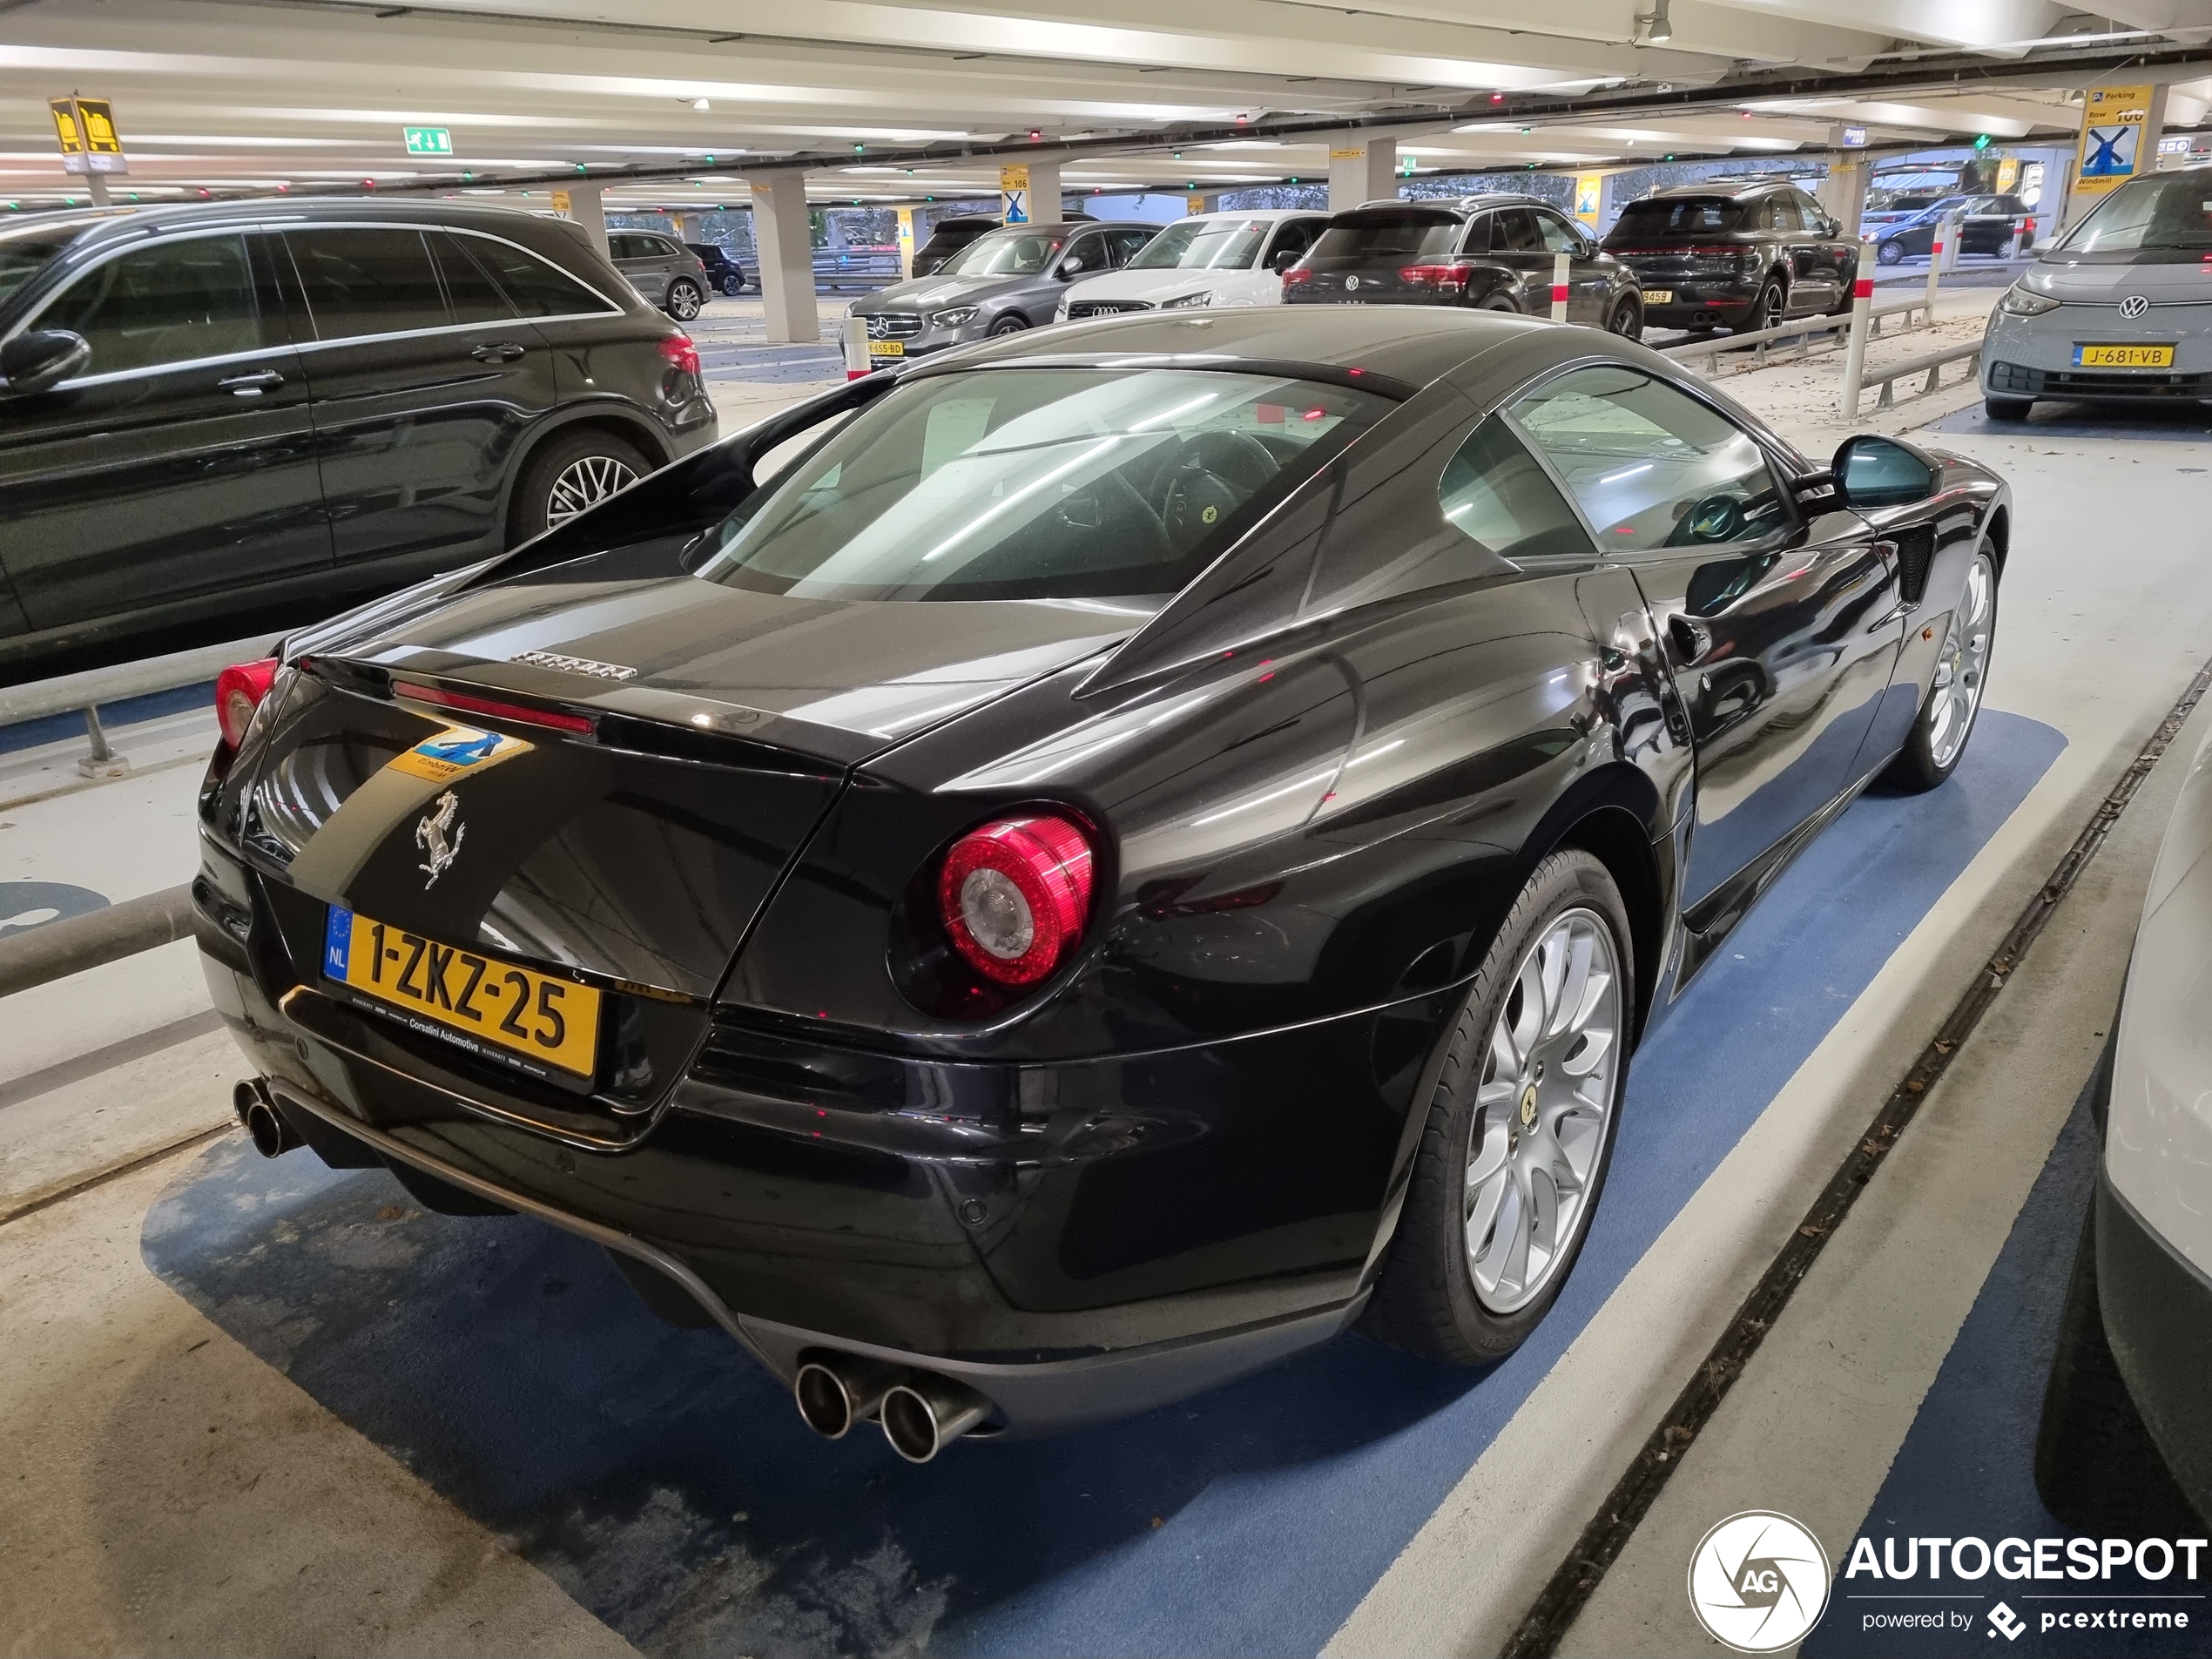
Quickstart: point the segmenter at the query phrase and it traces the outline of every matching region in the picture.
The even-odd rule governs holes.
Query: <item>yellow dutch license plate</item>
[[[328,911],[323,968],[325,974],[450,1039],[463,1039],[461,1047],[489,1045],[587,1079],[595,1070],[601,993],[597,989],[547,975],[493,956],[446,945],[334,905]]]
[[[894,340],[870,340],[867,347],[870,358],[900,359],[904,355],[904,341]]]
[[[1675,296],[1672,290],[1643,290],[1643,298],[1646,305],[1665,305],[1673,303]]]
[[[2174,366],[2175,347],[2172,344],[2143,345],[2086,344],[2075,347],[2074,360],[2075,366],[2084,368],[2168,368]]]

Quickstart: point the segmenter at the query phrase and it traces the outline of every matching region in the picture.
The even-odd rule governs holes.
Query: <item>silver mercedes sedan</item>
[[[1982,356],[1981,382],[1986,411],[1993,420],[2024,420],[2036,400],[2212,401],[2212,167],[2149,175],[2121,185],[2078,223],[2005,293],[1990,319]]]

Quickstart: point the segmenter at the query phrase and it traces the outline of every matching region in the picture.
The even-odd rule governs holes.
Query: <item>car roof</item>
[[[1555,208],[1554,205],[1537,196],[1521,192],[1482,192],[1455,198],[1407,199],[1400,198],[1379,199],[1363,203],[1334,217],[1390,210],[1432,212],[1460,219],[1505,206],[1533,206]]]
[[[1262,362],[1277,367],[1309,366],[1341,374],[1364,372],[1413,387],[1426,385],[1491,347],[1533,334],[1560,333],[1546,323],[1509,314],[1435,307],[1271,306],[1211,310],[1184,315],[1144,312],[1002,337],[918,366],[917,373],[1028,362],[1062,366],[1127,367],[1133,359],[1166,360],[1184,367],[1203,368],[1210,361]]]
[[[1791,178],[1750,179],[1723,178],[1655,189],[1641,199],[1672,199],[1716,197],[1741,199],[1761,192],[1797,187],[1797,181]]]
[[[1179,224],[1199,220],[1221,219],[1278,221],[1296,217],[1328,218],[1327,209],[1301,208],[1258,208],[1248,210],[1219,209],[1165,221],[1157,227],[1164,230]]]
[[[475,227],[509,235],[516,223],[543,217],[519,208],[421,198],[380,200],[349,197],[297,198],[286,196],[243,199],[203,203],[151,204],[107,209],[60,218],[22,221],[24,225],[72,226],[78,233],[71,246],[73,251],[160,233],[231,226],[279,226],[326,222],[421,222]]]

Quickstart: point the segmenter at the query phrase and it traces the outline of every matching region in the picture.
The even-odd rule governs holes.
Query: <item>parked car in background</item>
[[[1161,307],[1240,307],[1280,303],[1284,275],[1305,253],[1330,220],[1325,213],[1289,210],[1198,214],[1170,223],[1121,270],[1080,280],[1064,293],[1055,315],[1061,321]]]
[[[1861,230],[1875,229],[1914,217],[1936,203],[1960,193],[1954,180],[1895,191],[1870,190],[1866,210],[1861,214]]]
[[[711,287],[726,296],[735,297],[742,292],[747,282],[745,271],[735,256],[719,245],[710,243],[685,243],[685,246],[700,260],[705,278]]]
[[[1876,254],[1880,264],[1892,265],[1912,257],[1931,257],[1936,228],[1947,218],[1957,214],[1959,224],[1959,251],[1963,254],[2005,254],[2017,233],[2023,253],[2034,246],[2035,215],[2015,196],[2006,194],[1953,195],[1930,203],[1918,212],[1880,226]]]
[[[532,549],[287,641],[287,658],[230,671],[238,698],[198,799],[196,933],[211,995],[250,1069],[235,1100],[260,1150],[392,1171],[430,1210],[530,1213],[608,1246],[652,1306],[725,1331],[790,1387],[808,1425],[837,1438],[873,1420],[917,1463],[967,1433],[1042,1433],[1140,1413],[1278,1362],[1352,1326],[1443,1365],[1494,1366],[1535,1332],[1562,1291],[1601,1200],[1635,1049],[1785,866],[1873,775],[1938,788],[1967,750],[1994,624],[2008,491],[1981,465],[1863,434],[1816,466],[1685,368],[1600,332],[1452,309],[1342,306],[1111,318],[845,384],[602,505]]]
[[[1122,268],[1150,240],[1159,227],[1150,223],[1094,221],[1087,219],[1055,224],[1009,226],[991,231],[957,252],[931,276],[899,282],[848,305],[846,314],[867,320],[871,367],[882,368],[981,338],[1049,324],[1069,285],[1080,277]]]
[[[685,245],[664,234],[632,231],[611,231],[607,235],[614,265],[647,301],[681,322],[695,319],[706,301],[710,281],[702,258]]]
[[[2212,1410],[2208,1410],[2207,1378],[2212,1376],[2212,1028],[2205,1022],[2202,989],[2212,969],[2212,741],[2200,745],[2177,800],[2149,880],[2114,1033],[2091,1085],[2101,1152],[2073,1270],[2038,1435],[2035,1480],[2047,1506],[2074,1531],[2131,1536],[2198,1531],[2212,1515]]]
[[[1568,320],[1635,339],[1644,325],[1645,314],[1634,270],[1605,253],[1588,230],[1538,198],[1487,193],[1454,199],[1375,202],[1335,215],[1307,255],[1283,278],[1286,304],[1437,304],[1548,316],[1555,257],[1563,251],[1571,259]]]
[[[1695,329],[1726,327],[1746,334],[1774,326],[1791,317],[1842,312],[1849,307],[1858,262],[1858,245],[1806,192],[1784,180],[1709,181],[1665,189],[1629,204],[1603,242],[1606,248],[1635,272],[1642,285],[1646,319],[1654,325]]]
[[[2113,191],[2039,259],[2000,300],[1983,340],[1981,380],[1986,411],[1993,419],[2025,419],[2035,401],[2212,402],[2212,307],[2207,307],[2206,261],[2212,260],[2212,167],[2148,174]]]
[[[641,302],[577,226],[519,212],[456,203],[264,200],[40,217],[0,226],[0,671],[18,674],[61,652],[170,625],[309,602],[322,607],[468,563],[526,540],[712,436],[717,423],[691,341]]]
[[[934,273],[955,253],[983,235],[1001,226],[998,218],[982,215],[952,215],[937,220],[926,240],[914,253],[911,276],[918,278]]]

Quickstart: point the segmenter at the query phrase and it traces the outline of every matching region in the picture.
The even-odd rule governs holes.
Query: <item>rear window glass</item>
[[[515,246],[488,237],[473,236],[464,239],[475,260],[496,279],[517,311],[529,317],[550,317],[607,312],[611,308],[606,300],[539,258]]]
[[[1274,375],[1186,369],[1008,369],[929,378],[896,389],[853,419],[711,533],[697,574],[726,584],[803,597],[900,600],[1035,599],[1170,595],[1186,586],[1251,519],[1393,406],[1373,394]]]
[[[2060,250],[2085,253],[2136,251],[2212,248],[2212,169],[2173,173],[2129,183],[2106,198],[2061,241]]]
[[[450,320],[423,233],[414,228],[320,227],[286,233],[306,293],[317,337],[326,341],[445,327]]]
[[[1346,268],[1370,262],[1439,258],[1452,252],[1460,227],[1457,219],[1432,214],[1377,214],[1332,223],[1324,233],[1307,258],[1308,266],[1325,271]]]
[[[1739,228],[1743,212],[1742,205],[1730,199],[1716,197],[1649,199],[1631,203],[1623,210],[1608,241],[1628,238],[1649,239],[1728,233]]]

